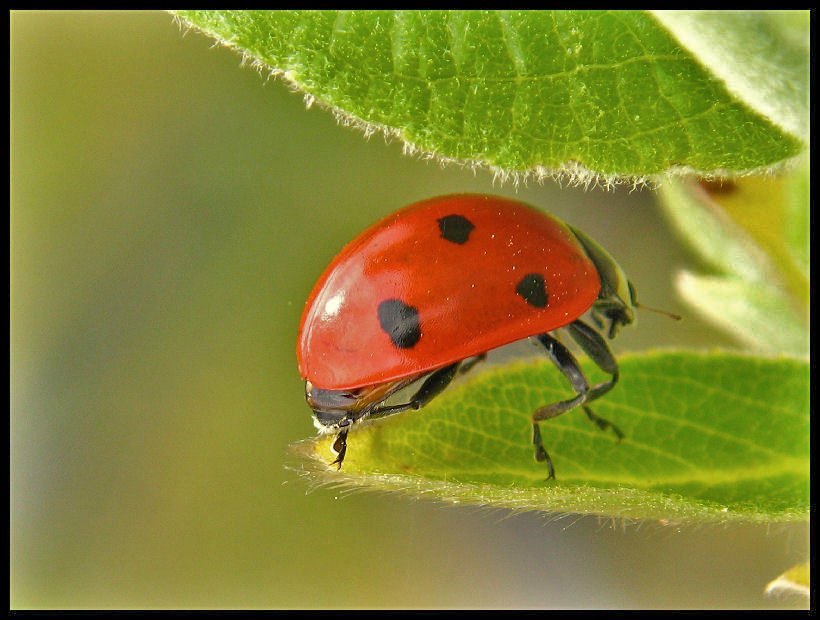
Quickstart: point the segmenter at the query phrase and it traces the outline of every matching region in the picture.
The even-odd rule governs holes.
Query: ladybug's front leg
[[[346,439],[349,430],[345,429],[338,434],[333,444],[332,449],[337,455],[335,460],[329,465],[337,465],[337,469],[340,469],[345,457],[347,445]]]
[[[425,405],[447,387],[456,375],[461,362],[457,362],[431,373],[425,380],[409,402],[400,404],[374,407],[367,415],[368,419],[380,418],[411,409],[417,410]],[[331,464],[340,469],[345,457],[347,446],[347,438],[349,427],[353,421],[349,414],[339,425],[342,430],[338,434],[332,448],[337,455],[336,459]]]
[[[439,394],[452,382],[461,363],[457,362],[432,373],[427,377],[418,390],[407,403],[377,407],[370,412],[368,416],[371,419],[390,415],[411,409],[418,410]]]

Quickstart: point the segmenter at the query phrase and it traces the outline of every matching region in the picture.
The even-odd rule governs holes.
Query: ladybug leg
[[[459,371],[462,374],[469,372],[475,365],[486,360],[487,356],[486,352],[476,356],[468,361],[461,364]]]
[[[378,407],[371,410],[368,416],[370,419],[387,416],[411,409],[418,410],[443,391],[455,377],[461,362],[457,362],[436,371],[429,375],[408,403]]]
[[[553,362],[565,376],[577,394],[575,398],[550,404],[536,410],[533,414],[533,443],[535,447],[535,459],[540,462],[546,462],[548,469],[548,479],[555,479],[555,474],[551,459],[543,446],[540,429],[538,422],[555,417],[585,402],[589,388],[589,384],[577,361],[568,349],[550,334],[546,333],[536,337],[546,350],[548,355]]]
[[[557,416],[585,402],[590,388],[587,380],[577,361],[569,350],[556,339],[546,332],[536,337],[546,350],[551,360],[565,376],[578,395],[574,398],[563,401],[556,402],[538,409],[533,415],[533,421],[539,421],[549,419]]]
[[[337,469],[340,469],[345,457],[347,445],[346,439],[349,430],[345,429],[338,434],[332,448],[337,455],[335,460],[329,465],[337,465]]]
[[[618,441],[621,441],[625,435],[615,424],[599,416],[592,411],[590,407],[585,405],[582,407],[590,421],[594,422],[598,427],[600,429],[604,431],[611,427],[616,436]]]
[[[406,403],[395,405],[376,407],[367,414],[368,419],[380,418],[411,409],[418,410],[443,391],[456,375],[461,362],[458,362],[431,373],[411,399]],[[333,451],[337,454],[336,459],[329,465],[336,465],[339,470],[345,457],[347,446],[347,436],[351,422],[348,417],[346,423],[344,419],[340,425],[345,427],[338,434],[332,447]]]
[[[548,475],[547,479],[555,479],[555,474],[553,465],[551,459],[543,446],[540,429],[537,423],[533,422],[533,443],[535,447],[535,457],[538,462],[544,462],[545,460],[548,470]]]
[[[619,380],[619,371],[617,362],[603,337],[594,329],[579,319],[570,324],[566,328],[572,338],[580,347],[596,364],[600,369],[613,376],[610,380],[592,387],[587,394],[585,402],[588,403],[597,399],[612,389]],[[588,406],[584,403],[583,408],[588,418],[603,431],[610,427],[620,441],[624,436],[623,432],[616,426],[610,422],[594,414]]]
[[[598,309],[593,308],[590,312],[590,317],[595,324],[599,329],[604,329],[604,323],[603,319],[601,315],[597,310]]]

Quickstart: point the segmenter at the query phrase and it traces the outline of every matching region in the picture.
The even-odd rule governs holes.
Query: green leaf
[[[808,166],[804,165],[795,170],[773,178],[763,177],[750,177],[739,179],[714,190],[714,186],[707,184],[706,188],[711,188],[709,199],[718,205],[753,241],[769,259],[775,271],[769,277],[776,277],[777,285],[782,287],[785,293],[808,310],[809,296],[808,268],[800,260],[808,260],[809,247],[808,238],[809,199],[808,190]]]
[[[776,276],[776,270],[768,256],[746,232],[715,202],[705,187],[695,181],[669,181],[661,186],[658,191],[669,218],[683,240],[691,246],[694,251],[710,270],[724,274],[733,275],[746,282],[753,283],[767,282]]]
[[[809,158],[806,157],[801,167],[796,170],[787,184],[785,191],[785,205],[783,217],[786,229],[785,234],[785,241],[789,252],[796,268],[800,270],[804,281],[808,283],[809,277],[810,251],[810,195]]]
[[[770,119],[792,135],[799,138],[809,135],[809,32],[809,11],[790,11],[782,15],[775,11],[695,11],[663,10],[652,13],[686,49],[690,51],[711,74],[719,78],[730,92],[764,117]]]
[[[744,178],[724,183],[668,182],[658,190],[666,213],[683,240],[688,243],[712,273],[701,276],[684,270],[677,279],[678,291],[701,315],[733,334],[748,346],[758,351],[787,353],[799,356],[807,356],[809,340],[809,311],[808,166],[804,165],[792,172],[775,178]]]
[[[332,436],[308,444],[316,473],[323,480],[375,489],[396,489],[452,501],[548,511],[593,514],[611,517],[665,519],[675,521],[789,521],[807,519],[809,504],[809,373],[807,362],[790,359],[765,359],[722,353],[665,352],[624,357],[621,361],[621,380],[614,390],[595,403],[594,412],[619,426],[626,437],[619,443],[613,433],[600,431],[579,409],[541,424],[545,445],[555,465],[557,480],[547,482],[545,465],[534,461],[531,440],[531,414],[537,407],[572,396],[563,376],[547,362],[521,362],[489,369],[452,387],[419,412],[398,415],[349,433],[347,458],[340,473],[330,466]],[[585,362],[591,381],[605,378]]]
[[[792,567],[767,585],[765,592],[769,595],[774,595],[795,594],[806,598],[810,598],[810,562]]]
[[[179,20],[236,49],[260,67],[284,77],[313,100],[332,108],[346,122],[402,138],[407,149],[471,164],[489,165],[503,174],[513,171],[542,175],[564,173],[579,181],[593,177],[610,181],[655,175],[680,167],[705,173],[741,172],[774,165],[803,151],[805,133],[789,134],[790,120],[772,116],[793,112],[788,106],[762,107],[744,91],[727,90],[726,81],[702,64],[702,58],[680,44],[662,23],[643,11],[185,11],[176,12]],[[749,18],[721,20],[740,44],[721,49],[720,54],[740,54],[734,64],[747,64],[751,50],[757,50],[759,28],[750,31]],[[808,51],[801,66],[788,53],[770,57],[766,66],[784,70],[808,83]],[[779,92],[781,99],[800,98],[800,92]],[[766,23],[765,15],[753,23]]]
[[[752,283],[732,277],[697,275],[684,270],[677,278],[678,291],[703,317],[731,333],[753,349],[771,354],[783,352],[798,356],[806,356],[808,347],[809,337],[806,325],[798,319],[792,306],[779,289],[762,282]]]

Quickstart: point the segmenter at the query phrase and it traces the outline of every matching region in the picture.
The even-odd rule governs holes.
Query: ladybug
[[[485,358],[488,350],[530,337],[540,344],[574,389],[576,396],[538,408],[531,416],[535,459],[546,463],[549,478],[554,478],[554,467],[542,441],[539,423],[580,406],[597,426],[624,437],[618,427],[595,415],[587,405],[611,390],[620,378],[617,362],[599,329],[613,339],[620,327],[634,323],[635,290],[613,258],[586,234],[525,203],[489,195],[460,194],[437,197],[411,204],[375,223],[342,249],[320,277],[306,303],[299,327],[297,361],[318,431],[336,434],[333,465],[341,466],[346,454],[348,430],[362,421],[422,408],[457,376]],[[572,353],[552,334],[562,328],[611,379],[591,387]],[[420,386],[406,403],[384,404],[394,393],[420,380]],[[578,318],[588,311],[597,329]]]

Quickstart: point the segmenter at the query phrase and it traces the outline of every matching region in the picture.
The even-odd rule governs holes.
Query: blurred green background
[[[400,145],[338,126],[329,112],[306,105],[282,83],[240,66],[240,57],[192,31],[184,37],[169,15],[159,12],[13,12],[11,16],[11,608],[329,608],[804,607],[804,600],[763,598],[764,584],[808,556],[808,526],[636,525],[440,504],[393,494],[356,493],[308,484],[288,446],[315,433],[294,358],[296,330],[304,301],[321,271],[342,245],[375,220],[400,206],[432,195],[464,191],[502,194],[540,205],[591,234],[619,259],[645,303],[686,315],[680,324],[647,312],[615,341],[616,352],[673,346],[696,348],[734,345],[680,304],[671,282],[676,269],[693,264],[667,228],[649,191],[584,191],[548,182],[521,187],[493,184],[492,175],[402,156]]]

